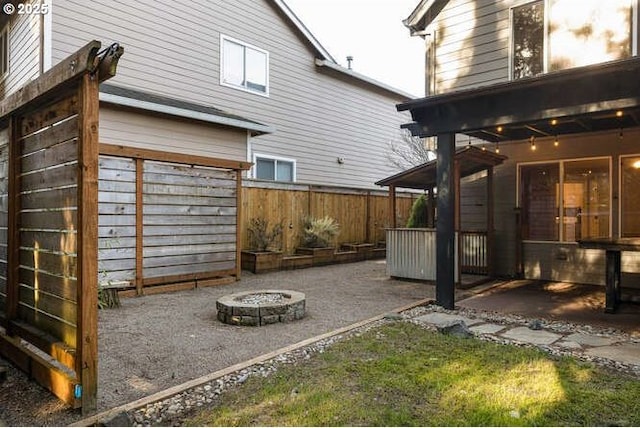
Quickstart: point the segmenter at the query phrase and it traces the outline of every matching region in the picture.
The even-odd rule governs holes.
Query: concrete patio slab
[[[543,330],[532,330],[526,327],[515,327],[501,334],[500,336],[522,342],[538,345],[549,345],[559,340],[562,336],[558,334]]]

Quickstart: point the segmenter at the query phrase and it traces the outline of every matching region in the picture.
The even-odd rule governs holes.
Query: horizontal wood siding
[[[373,182],[399,171],[389,165],[385,155],[389,142],[400,139],[399,126],[410,119],[408,114],[396,112],[395,105],[405,99],[343,77],[339,74],[315,65],[313,51],[270,1],[243,0],[205,3],[189,1],[176,10],[175,4],[166,0],[143,0],[135,2],[96,0],[89,7],[81,0],[56,0],[53,18],[53,60],[54,64],[88,39],[116,40],[127,48],[113,84],[216,107],[273,126],[276,132],[250,139],[251,153],[244,152],[245,159],[255,153],[292,158],[297,161],[297,180],[305,183],[365,188],[374,188]],[[220,35],[225,35],[268,51],[270,55],[269,82],[269,97],[262,96],[220,85]],[[101,129],[107,143],[107,134],[132,143],[113,117],[106,117]],[[167,150],[177,150],[184,144],[176,137],[175,144],[165,143]],[[342,165],[337,162],[338,156],[346,159]],[[187,144],[185,151],[197,149]],[[234,153],[224,157],[236,158]]]
[[[41,18],[39,14],[15,14],[10,18],[9,45],[9,72],[3,83],[4,87],[4,94],[0,93],[0,98],[4,95],[11,93],[26,83],[37,77],[40,72],[40,20]],[[33,0],[24,3],[34,3],[37,1]]]
[[[136,168],[135,161],[130,159],[101,156],[99,166],[99,222],[99,253],[99,281],[101,285],[107,285],[116,281],[135,281],[136,224],[135,220],[136,202]]]
[[[236,261],[236,173],[232,171],[160,162],[145,161],[143,176],[143,273],[145,278],[150,278],[184,274],[193,274],[234,269]]]
[[[430,27],[436,38],[436,93],[442,93],[496,83],[508,80],[508,68],[510,35],[509,8],[519,3],[514,0],[482,1],[464,0],[451,0]]]
[[[125,111],[107,106],[103,106],[100,111],[100,134],[101,142],[139,148],[194,155],[244,161],[247,157],[247,132],[237,129],[191,122],[179,119],[174,119],[131,111]]]

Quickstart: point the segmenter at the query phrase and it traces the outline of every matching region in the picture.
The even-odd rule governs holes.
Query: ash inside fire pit
[[[234,325],[258,326],[280,322],[287,322],[303,318],[305,314],[305,295],[299,292],[284,290],[261,290],[259,291],[237,293],[222,297],[217,302],[217,318],[222,322]]]
[[[259,304],[257,305],[272,303],[280,303],[285,300],[285,296],[280,293],[256,293],[254,294],[250,294],[240,297],[236,298],[236,302],[237,301],[244,304]]]

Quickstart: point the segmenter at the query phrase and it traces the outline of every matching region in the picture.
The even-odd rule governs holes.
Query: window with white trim
[[[576,0],[537,0],[511,8],[511,33],[510,78],[515,79],[534,76],[542,73],[616,60],[627,58],[632,55],[633,31],[635,24],[633,19],[634,3],[627,0],[582,0],[577,4]]]
[[[611,226],[611,211],[610,158],[591,158],[585,159],[519,165],[520,189],[519,203],[521,209],[523,239],[537,241],[551,241],[574,242],[586,237],[609,237]]]
[[[8,23],[0,32],[0,79],[4,77],[7,73],[9,69],[9,40],[8,42],[9,34],[8,32],[9,26]]]
[[[221,50],[222,54],[221,67],[221,84],[232,87],[263,95],[268,95],[269,65],[269,52],[225,36],[221,36]]]
[[[263,155],[254,155],[255,173],[254,175],[256,179],[287,182],[294,182],[296,175],[296,160]]]

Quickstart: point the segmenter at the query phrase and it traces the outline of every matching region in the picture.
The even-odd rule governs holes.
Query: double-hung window
[[[534,76],[542,73],[626,58],[632,55],[633,6],[629,0],[537,0],[511,8],[511,33],[510,78],[515,79]]]
[[[584,159],[519,165],[519,175],[520,203],[523,231],[523,239],[537,241],[554,241],[573,242],[588,237],[608,237],[611,233],[611,203],[610,158]]]
[[[294,159],[282,158],[256,154],[254,157],[255,178],[265,180],[288,182],[294,182],[296,173],[295,169],[296,163]]]
[[[221,50],[222,54],[221,69],[221,84],[227,86],[233,87],[262,95],[268,95],[269,89],[268,85],[269,75],[268,71],[269,65],[269,56],[268,52],[258,48],[225,36],[221,36]]]

